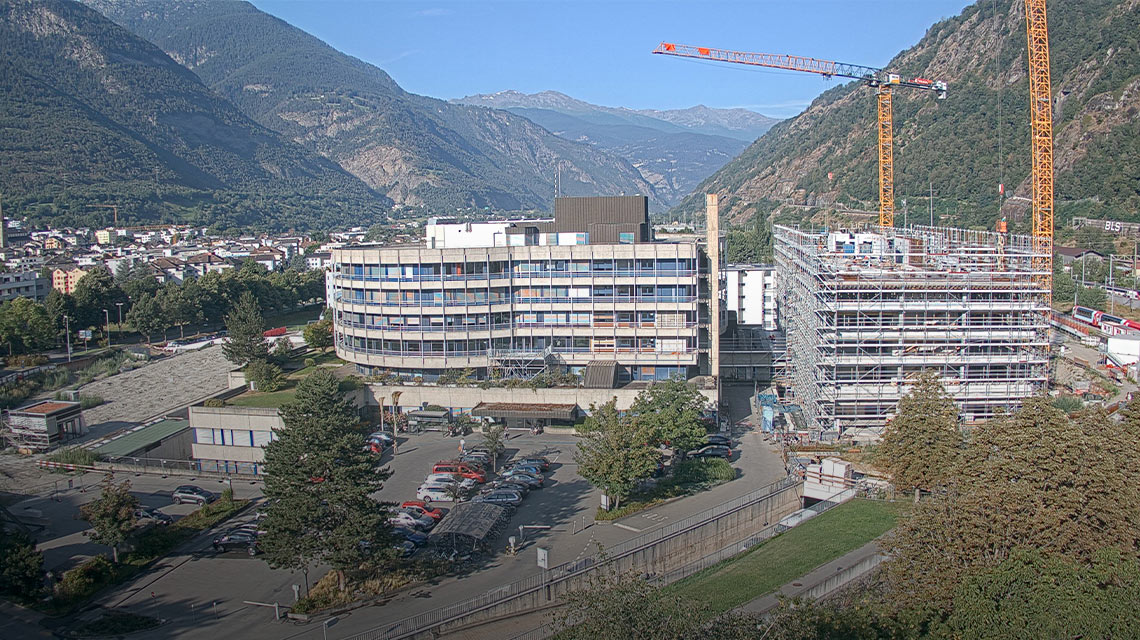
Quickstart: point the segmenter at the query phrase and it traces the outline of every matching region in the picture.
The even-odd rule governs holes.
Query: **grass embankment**
[[[649,490],[636,492],[620,504],[619,508],[607,511],[599,507],[595,515],[596,521],[610,521],[622,518],[657,505],[670,499],[694,494],[735,479],[737,470],[726,460],[718,459],[696,459],[679,462],[671,475],[658,481],[655,487]]]
[[[297,383],[324,365],[345,363],[336,356],[335,352],[330,351],[313,356],[311,352],[303,355],[300,359],[306,366],[288,373],[285,377],[285,386],[280,390],[272,392],[258,392],[250,391],[225,401],[228,405],[257,408],[279,408],[284,404],[292,401],[295,397],[295,390]]]
[[[153,526],[140,531],[134,541],[134,550],[126,554],[116,566],[102,556],[98,556],[64,573],[57,584],[50,600],[36,602],[37,607],[50,614],[64,614],[78,609],[104,588],[125,582],[143,571],[152,562],[168,554],[184,542],[230,517],[247,504],[248,500],[234,500],[227,496],[205,506],[167,526]]]
[[[894,527],[906,504],[856,499],[816,516],[761,544],[744,554],[709,568],[667,587],[679,596],[707,603],[718,613],[726,611],[773,592],[789,582],[810,572],[814,569],[868,543]]]

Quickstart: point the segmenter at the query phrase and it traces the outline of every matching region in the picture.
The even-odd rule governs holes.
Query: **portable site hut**
[[[45,451],[86,433],[86,426],[83,420],[80,402],[54,401],[41,402],[9,411],[4,422],[4,435],[17,450],[34,451]]]

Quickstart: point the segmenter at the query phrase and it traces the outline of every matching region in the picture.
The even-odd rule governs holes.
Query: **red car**
[[[400,507],[410,509],[425,516],[429,517],[438,522],[442,518],[444,513],[440,508],[431,506],[426,502],[418,500],[411,500],[400,503]]]

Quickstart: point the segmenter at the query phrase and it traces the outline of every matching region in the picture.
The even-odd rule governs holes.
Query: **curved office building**
[[[579,374],[588,364],[609,373],[615,383],[707,374],[707,258],[697,242],[650,243],[643,197],[626,198],[560,198],[556,203],[556,218],[553,222],[445,224],[430,224],[425,247],[358,246],[334,250],[329,281],[330,304],[334,310],[336,353],[366,375],[389,374],[432,381],[448,370],[473,369],[476,378],[533,374],[547,366],[563,366]],[[613,241],[588,245],[590,237]]]

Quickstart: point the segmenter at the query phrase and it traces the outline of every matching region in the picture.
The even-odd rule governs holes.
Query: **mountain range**
[[[392,203],[331,161],[259,125],[152,44],[129,33],[86,6],[65,0],[0,0],[0,42],[4,42],[0,65],[0,177],[7,211],[60,223],[102,224],[110,221],[110,211],[92,204],[117,204],[125,220],[176,220],[217,225],[221,228],[263,224],[270,217],[276,226],[308,226],[316,210],[330,224],[382,218]]]
[[[564,195],[645,194],[657,210],[666,205],[654,188],[628,161],[585,144],[565,140],[524,118],[508,112],[461,105],[405,92],[383,70],[333,49],[329,45],[246,2],[198,0],[91,0],[87,3],[141,37],[151,41],[261,125],[329,159],[398,204],[446,211],[458,208],[549,209],[557,173],[561,173],[561,190]]]
[[[751,142],[765,133],[778,120],[744,109],[713,109],[703,105],[681,110],[635,110],[594,105],[554,91],[546,91],[530,94],[509,90],[495,93],[474,95],[452,100],[453,103],[507,110],[535,122],[560,137],[590,144],[628,160],[655,189],[666,204],[676,204],[703,180],[738,154]]]
[[[961,14],[933,25],[917,45],[898,54],[886,67],[904,76],[947,80],[950,89],[945,100],[935,100],[928,92],[896,91],[894,103],[896,202],[925,212],[933,188],[935,212],[945,224],[991,228],[1002,215],[1014,222],[1014,230],[1027,230],[1030,189],[1029,101],[1024,3],[1019,0],[985,0],[965,8]],[[1074,215],[1140,221],[1140,4],[1132,0],[1086,0],[1049,5],[1050,46],[1054,115],[1057,229]],[[821,209],[877,209],[876,114],[874,92],[857,81],[826,90],[802,114],[780,123],[700,185],[673,213],[682,217],[700,212],[705,191],[721,194],[721,213],[740,222],[756,214],[803,217],[789,212],[788,203],[809,215]],[[999,203],[999,184],[1005,184],[1005,199]]]

